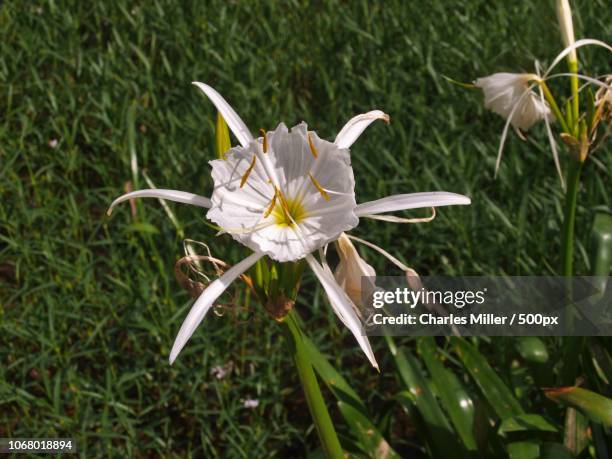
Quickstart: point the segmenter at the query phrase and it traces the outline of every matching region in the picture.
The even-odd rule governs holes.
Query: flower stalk
[[[575,220],[577,200],[581,171],[584,163],[578,159],[572,158],[569,163],[567,178],[567,185],[564,212],[564,218],[561,241],[562,247],[561,271],[563,276],[571,276],[573,273],[573,259],[574,237]]]
[[[548,86],[545,81],[540,81],[539,84],[543,90],[544,96],[549,104],[555,116],[561,125],[564,132],[571,134],[570,129],[557,103]]]
[[[575,36],[574,32],[571,7],[568,0],[556,0],[556,6],[557,16],[559,24],[561,36],[565,47],[572,46],[575,42]],[[574,121],[572,134],[576,136],[578,132],[579,104],[579,89],[578,78],[575,76],[578,72],[578,60],[576,50],[572,49],[567,56],[569,72],[574,75],[570,79],[572,98],[572,117]]]
[[[322,447],[327,457],[331,459],[343,459],[344,455],[333,424],[325,403],[315,374],[302,339],[303,333],[293,310],[283,320],[284,327],[298,372],[307,403],[319,437]]]

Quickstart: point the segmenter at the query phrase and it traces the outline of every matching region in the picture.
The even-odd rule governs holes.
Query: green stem
[[[573,258],[575,221],[577,198],[581,172],[583,163],[578,160],[571,159],[569,164],[564,214],[563,230],[562,235],[562,254],[561,271],[563,276],[572,276],[573,272]]]
[[[574,121],[573,131],[573,135],[576,136],[578,135],[579,118],[579,82],[577,76],[570,77],[572,97],[572,106],[573,112],[572,117]],[[568,62],[569,72],[574,74],[578,73],[578,60],[573,60]]]
[[[285,318],[283,322],[286,326],[287,335],[291,343],[291,349],[311,415],[315,424],[322,447],[328,458],[339,459],[343,459],[344,455],[334,427],[320,390],[320,388],[302,340],[303,333],[301,330],[294,311],[291,311]]]
[[[575,220],[577,200],[582,164],[579,160],[571,159],[569,164],[568,173],[561,248],[562,249],[561,274],[569,278],[573,275],[573,257]],[[560,375],[562,385],[573,385],[578,371],[579,358],[582,341],[582,337],[566,336],[564,341],[563,358],[563,368]],[[564,325],[567,335],[573,333],[574,329],[575,310],[571,300],[564,312]],[[567,278],[566,287],[566,296],[571,299],[573,295],[572,280]]]
[[[549,104],[556,118],[559,122],[564,132],[571,134],[572,132],[569,127],[555,99],[550,91],[546,82],[543,81],[539,83],[543,91],[545,97]]]

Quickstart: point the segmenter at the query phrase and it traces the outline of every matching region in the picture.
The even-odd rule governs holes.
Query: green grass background
[[[443,208],[430,224],[398,225],[365,220],[354,233],[381,245],[423,274],[549,274],[558,266],[562,194],[542,125],[533,128],[526,143],[511,135],[498,179],[492,177],[502,119],[483,109],[481,94],[447,84],[442,75],[466,81],[498,71],[531,71],[535,57],[548,64],[561,48],[552,1],[443,1],[328,2],[112,1],[9,1],[0,3],[0,437],[76,437],[82,457],[299,457],[317,448],[317,439],[280,329],[259,306],[229,308],[206,319],[172,368],[167,362],[170,347],[191,302],[171,272],[182,251],[181,239],[156,199],[141,202],[138,219],[157,231],[139,232],[126,203],[108,220],[104,210],[131,177],[130,150],[158,187],[180,189],[207,195],[211,189],[208,161],[214,157],[214,107],[189,82],[199,79],[219,89],[253,131],[305,121],[323,137],[331,139],[351,116],[379,107],[391,116],[391,125],[373,124],[352,148],[358,203],[400,192],[444,190],[470,195],[472,207]],[[373,338],[382,372],[377,375],[332,314],[314,277],[307,275],[297,307],[316,341],[376,412],[397,385],[383,342]],[[588,273],[588,235],[595,210],[611,208],[609,148],[588,163],[579,197],[577,228],[577,272]],[[188,237],[209,243],[214,255],[234,263],[248,253],[227,236],[215,237],[201,209],[171,203]],[[575,1],[577,35],[611,41],[612,11],[604,0]],[[579,57],[591,76],[609,71],[609,54],[586,48]],[[363,256],[381,273],[397,273],[376,254],[363,250]],[[222,381],[210,375],[211,367],[233,362],[233,371]],[[410,423],[399,417],[396,429],[400,442],[410,442]],[[552,89],[567,94],[568,82],[556,81]],[[259,399],[256,409],[243,408],[243,399]],[[237,289],[235,303],[243,305]]]

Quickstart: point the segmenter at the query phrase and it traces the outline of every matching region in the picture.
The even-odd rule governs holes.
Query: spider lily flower
[[[495,74],[475,80],[474,84],[483,90],[485,98],[485,108],[489,109],[508,120],[515,129],[527,130],[536,123],[550,116],[551,112],[547,103],[541,100],[535,92],[531,89],[540,79],[536,74],[507,73],[495,73]]]
[[[211,199],[182,191],[154,189],[135,191],[117,198],[111,205],[108,214],[120,202],[141,197],[156,197],[208,208],[207,218],[219,225],[225,232],[254,252],[212,282],[194,303],[177,336],[170,354],[170,364],[174,361],[214,303],[229,285],[265,255],[281,263],[305,259],[322,285],[337,316],[352,333],[373,366],[378,367],[367,337],[363,336],[361,324],[352,301],[329,271],[311,253],[340,238],[343,233],[357,226],[360,217],[376,217],[384,213],[426,207],[470,204],[470,198],[452,193],[440,192],[397,195],[358,205],[355,200],[353,172],[350,161],[349,148],[365,129],[376,119],[388,120],[388,116],[378,110],[354,117],[343,127],[333,143],[320,138],[303,123],[289,129],[281,122],[273,132],[260,131],[260,136],[255,138],[238,115],[219,93],[206,84],[195,82],[196,86],[204,92],[217,108],[240,143],[226,153],[226,159],[210,161],[214,186]]]

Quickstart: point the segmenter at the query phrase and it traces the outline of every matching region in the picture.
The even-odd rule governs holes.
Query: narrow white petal
[[[216,300],[227,288],[233,281],[247,270],[258,260],[265,255],[261,253],[254,253],[232,267],[220,277],[211,283],[199,297],[193,305],[187,317],[184,321],[174,342],[169,359],[171,365],[174,361],[183,348]]]
[[[595,45],[603,47],[612,52],[612,47],[604,42],[599,40],[591,39],[581,39],[569,46],[559,53],[553,62],[546,71],[544,75],[544,80],[548,76],[554,67],[559,64],[559,62],[574,50],[580,47],[588,45]]]
[[[114,200],[107,211],[107,214],[110,216],[115,206],[124,201],[132,199],[147,197],[169,200],[182,203],[194,205],[206,208],[211,208],[211,202],[208,198],[191,193],[176,190],[160,189],[144,189],[125,194]]]
[[[447,192],[425,192],[423,193],[418,193],[394,195],[377,200],[357,205],[355,212],[357,216],[373,215],[383,213],[420,208],[435,207],[453,205],[467,205],[471,203],[471,199],[463,195]]]
[[[563,77],[576,77],[583,80],[607,90],[611,89],[610,85],[597,79],[583,75],[574,73],[557,73],[559,74],[554,74],[547,77],[546,80],[549,80],[554,78]]]
[[[254,139],[251,133],[245,124],[235,111],[217,91],[208,85],[200,82],[191,82],[204,92],[224,118],[228,126],[232,131],[242,146],[245,147]]]
[[[357,115],[347,122],[338,134],[334,142],[339,148],[349,148],[358,138],[365,129],[373,122],[379,119],[383,119],[388,124],[390,119],[388,115],[379,110],[374,110],[363,114]]]
[[[432,206],[432,213],[429,217],[415,218],[406,218],[398,217],[393,215],[381,214],[377,214],[375,215],[369,214],[361,216],[362,218],[366,218],[393,223],[409,224],[431,222],[436,216],[436,208]]]
[[[553,156],[554,163],[560,179],[561,183],[562,189],[565,189],[565,184],[563,174],[561,169],[557,147],[551,127],[549,117],[545,115],[544,119],[547,133],[549,141]],[[543,105],[546,104],[542,86],[538,84],[538,88],[540,100]],[[537,75],[540,76],[540,64],[536,59],[535,64]]]
[[[521,103],[528,95],[531,91],[534,85],[535,84],[530,84],[516,101],[512,109],[508,115],[500,140],[500,145],[499,145],[495,168],[495,176],[496,176],[500,166],[506,139],[507,137],[509,127],[512,121],[514,115]]]
[[[372,365],[378,370],[378,365],[368,340],[367,336],[363,335],[361,324],[353,309],[351,301],[336,281],[331,272],[327,272],[311,254],[306,256],[307,262],[321,283],[328,297],[333,310],[346,327],[351,331]]]

